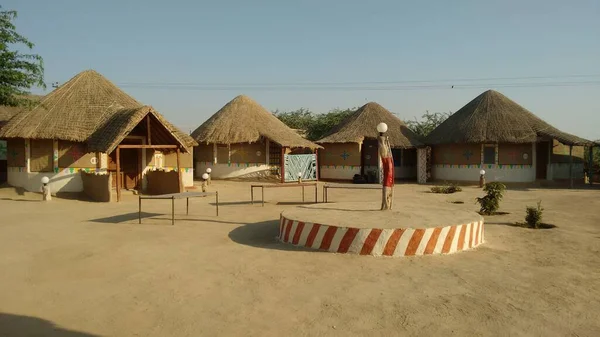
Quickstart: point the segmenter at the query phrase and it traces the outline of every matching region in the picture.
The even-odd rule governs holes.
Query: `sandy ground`
[[[384,212],[380,211],[382,202],[371,202],[367,201],[357,202],[331,201],[326,204],[321,203],[309,205],[303,205],[281,212],[286,219],[342,227],[365,228],[377,228],[381,229],[392,228],[429,228],[465,224],[480,221],[481,217],[473,207],[459,207],[450,202],[432,202],[419,198],[403,198],[400,205],[393,205],[393,209]],[[364,193],[360,190],[353,190],[357,193]],[[427,203],[427,207],[422,206]]]
[[[274,189],[266,191],[267,205],[249,205],[249,183],[215,181],[212,187],[218,188],[222,200],[221,216],[215,218],[212,199],[192,199],[190,216],[185,216],[185,201],[177,202],[177,225],[170,226],[170,202],[162,200],[144,202],[145,218],[140,226],[137,222],[137,198],[129,195],[123,203],[101,204],[61,199],[46,203],[36,201],[40,195],[16,193],[13,189],[0,188],[0,336],[223,336],[600,336],[600,190],[509,190],[501,207],[508,215],[486,217],[486,243],[475,250],[451,255],[395,258],[335,254],[298,249],[275,241],[279,212],[296,207],[300,197],[296,190]],[[404,184],[396,186],[394,206],[401,208],[404,200],[422,200],[424,205],[461,200],[456,209],[477,210],[474,200],[482,191],[470,186],[454,196],[425,193],[427,186]],[[525,206],[533,204],[542,198],[546,221],[559,227],[535,231],[510,225],[523,219]],[[379,200],[380,191],[357,193],[337,191],[331,201]]]

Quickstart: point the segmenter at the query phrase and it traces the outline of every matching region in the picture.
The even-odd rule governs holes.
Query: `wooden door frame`
[[[536,146],[535,151],[536,149],[535,172],[535,180],[548,180],[548,176],[549,172],[548,171],[549,165],[551,161],[552,147],[552,141],[544,140],[535,142]],[[540,167],[540,158],[542,158],[545,157],[547,161],[542,165],[545,165],[544,172],[544,177],[539,177],[538,174]],[[545,151],[539,151],[542,144],[546,144],[546,148]],[[545,153],[544,155],[540,156],[540,153]]]
[[[145,152],[145,149],[138,149],[138,160],[136,180],[136,188],[138,188],[142,191],[143,184],[142,179],[143,181],[143,176],[142,174],[144,169],[143,164],[144,161],[143,158],[144,157],[143,152]],[[141,142],[142,143],[138,145],[146,145],[147,143],[147,137],[145,136],[135,136],[129,135],[124,138],[124,140],[140,140]]]

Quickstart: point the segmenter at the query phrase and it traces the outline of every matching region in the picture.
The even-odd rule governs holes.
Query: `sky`
[[[600,0],[411,1],[318,0],[272,1],[177,1],[131,0],[127,1],[3,0],[2,9],[18,10],[17,30],[35,44],[33,52],[43,56],[48,90],[34,89],[36,93],[50,92],[52,82],[64,83],[81,71],[94,68],[139,101],[152,106],[185,131],[192,131],[238,94],[249,95],[270,111],[307,108],[315,112],[325,112],[333,108],[353,108],[375,100],[402,119],[414,119],[426,112],[454,112],[488,89],[498,90],[559,129],[590,139],[600,139]]]

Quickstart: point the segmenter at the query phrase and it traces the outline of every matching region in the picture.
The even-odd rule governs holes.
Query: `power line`
[[[425,85],[384,86],[186,86],[150,85],[130,85],[120,84],[119,86],[126,88],[157,89],[164,90],[213,91],[239,91],[243,90],[260,91],[392,91],[415,90],[443,90],[466,89],[489,88],[524,88],[547,87],[567,87],[596,86],[600,85],[600,80],[595,81],[563,82],[527,83],[495,83],[483,84]]]
[[[386,81],[368,81],[346,82],[269,82],[256,82],[252,83],[248,82],[232,83],[211,83],[189,82],[123,82],[119,85],[136,85],[159,86],[220,86],[224,87],[229,86],[311,86],[329,86],[362,85],[379,84],[432,83],[446,83],[469,82],[479,82],[513,80],[537,80],[544,79],[548,80],[557,79],[580,78],[600,78],[600,74],[581,74],[579,75],[566,75],[544,76],[507,77],[470,78],[441,79],[431,80],[408,80]]]

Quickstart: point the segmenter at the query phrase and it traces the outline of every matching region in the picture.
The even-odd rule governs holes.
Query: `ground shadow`
[[[506,212],[500,211],[502,212],[493,212],[490,214],[484,214],[480,212],[476,212],[479,214],[483,216],[498,216],[511,214],[510,212]]]
[[[1,313],[0,314],[0,336],[23,337],[27,336],[62,337],[97,337],[97,335],[70,330],[62,328],[54,324],[53,322],[34,317]]]
[[[259,248],[288,251],[299,251],[322,252],[320,251],[303,247],[299,247],[289,244],[282,243],[278,239],[280,222],[277,220],[273,220],[254,223],[246,224],[231,231],[228,236],[233,241],[240,244]]]
[[[339,208],[319,207],[315,207],[299,206],[299,208],[304,208],[312,210],[334,210],[352,212],[379,212],[382,210],[378,209],[347,209]],[[332,202],[327,202],[330,203]]]
[[[219,201],[219,206],[236,205],[246,205],[251,204],[251,201],[243,201],[227,202],[223,202]],[[214,202],[209,202],[209,204],[215,206],[216,204],[216,202],[212,201]],[[260,204],[260,201],[256,201],[253,203],[258,204],[256,203]]]
[[[89,220],[90,222],[105,223],[111,223],[116,224],[139,219],[139,212],[134,212],[132,213],[127,213],[109,217],[94,219]],[[149,218],[164,214],[154,213],[142,212],[141,215],[142,218]]]
[[[4,197],[6,198],[0,198],[0,200],[13,201],[17,201],[34,202],[40,202],[43,200],[39,200],[23,199],[8,198]]]
[[[312,201],[310,202],[277,202],[276,205],[302,205],[317,204],[317,202]]]
[[[530,229],[535,229],[530,227],[525,223],[521,222],[485,222],[485,225],[500,225],[512,227],[516,227]],[[537,229],[548,229],[557,228],[557,226],[552,224],[543,223],[542,222]]]

